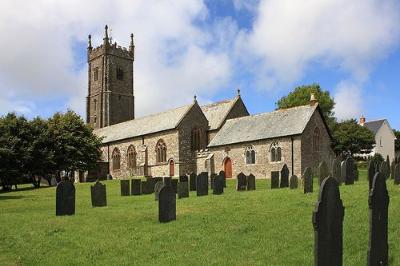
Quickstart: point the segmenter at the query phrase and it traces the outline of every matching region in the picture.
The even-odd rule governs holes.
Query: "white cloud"
[[[334,98],[336,103],[334,111],[336,116],[339,120],[342,120],[354,118],[359,118],[363,113],[363,94],[361,88],[357,84],[347,81],[341,81],[336,88]]]

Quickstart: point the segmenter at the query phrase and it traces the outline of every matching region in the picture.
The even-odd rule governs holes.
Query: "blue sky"
[[[202,104],[234,97],[238,86],[250,113],[258,113],[274,110],[276,101],[298,85],[317,83],[329,91],[337,103],[335,111],[340,119],[357,118],[362,114],[369,120],[387,117],[393,128],[400,129],[399,89],[400,79],[400,4],[398,0],[355,0],[350,2],[342,0],[308,1],[274,0],[212,0],[158,1],[154,0],[116,1],[53,1],[37,0],[22,4],[12,0],[0,2],[0,29],[7,38],[0,46],[0,115],[14,110],[29,117],[40,116],[47,117],[57,111],[64,111],[69,107],[84,116],[87,87],[87,70],[86,57],[87,35],[92,33],[94,46],[99,45],[102,38],[105,24],[110,24],[112,38],[123,46],[128,46],[130,32],[134,33],[136,46],[135,75],[136,112],[141,116],[190,103],[195,93]]]

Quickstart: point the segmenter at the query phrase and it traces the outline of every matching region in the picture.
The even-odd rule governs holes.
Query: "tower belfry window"
[[[123,77],[124,73],[122,69],[121,68],[117,68],[116,72],[116,76],[118,80],[123,80]]]
[[[94,70],[93,78],[95,82],[96,81],[98,80],[99,70],[97,66]]]

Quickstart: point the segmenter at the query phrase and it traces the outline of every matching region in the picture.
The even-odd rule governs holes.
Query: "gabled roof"
[[[238,96],[234,98],[234,99],[217,102],[206,105],[201,106],[201,108],[204,114],[209,122],[209,130],[214,130],[220,128],[230,111],[232,109],[239,97]]]
[[[159,113],[135,119],[99,129],[94,130],[95,134],[100,137],[104,137],[102,142],[105,143],[141,136],[148,134],[159,132],[176,128],[185,116],[195,103],[183,106],[178,108],[172,109]]]
[[[372,133],[377,134],[377,133],[381,127],[384,123],[386,119],[381,119],[379,120],[369,121],[364,123],[364,126],[372,132]]]
[[[272,112],[232,119],[226,121],[226,122],[210,143],[209,147],[260,140],[302,134],[313,114],[318,107],[318,105],[313,106],[308,105],[292,108],[279,110]]]

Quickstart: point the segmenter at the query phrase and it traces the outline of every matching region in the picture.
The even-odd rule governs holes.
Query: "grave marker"
[[[297,189],[298,187],[298,177],[296,175],[292,175],[290,178],[290,189]]]
[[[280,188],[290,187],[289,186],[289,170],[286,164],[284,164],[284,166],[282,168],[281,173]]]
[[[396,165],[395,161],[392,161],[391,166],[391,179],[394,179],[395,177],[395,169]]]
[[[313,182],[312,171],[310,167],[307,167],[304,172],[303,176],[304,194],[308,193],[312,193],[313,191]]]
[[[332,175],[337,181],[340,186],[342,182],[341,175],[341,165],[339,160],[335,158],[332,163]]]
[[[323,161],[319,164],[318,169],[319,185],[321,185],[323,180],[329,176],[329,171],[328,166],[325,161]]]
[[[58,184],[56,190],[56,216],[70,215],[74,215],[75,213],[75,188],[72,182],[68,180],[64,180],[59,183]]]
[[[172,187],[176,194],[177,194],[178,179],[171,179],[171,181]]]
[[[164,182],[162,181],[157,181],[159,182],[156,182],[155,187],[154,191],[155,189],[154,195],[155,193],[155,199],[156,201],[159,200],[159,194],[161,190],[164,186]]]
[[[369,186],[369,190],[371,190],[374,176],[375,176],[376,170],[376,166],[374,161],[372,160],[370,160],[368,164],[368,176]]]
[[[279,176],[280,172],[278,171],[271,171],[271,189],[274,189],[279,188]]]
[[[394,177],[394,183],[395,185],[399,185],[400,183],[400,163],[395,166]]]
[[[248,191],[252,190],[256,190],[256,186],[255,177],[253,174],[249,174],[251,175],[247,176],[247,189]]]
[[[359,180],[359,175],[357,163],[355,161],[354,166],[354,171],[353,169],[354,173],[354,180],[357,181]]]
[[[188,177],[187,175],[182,175],[184,176],[179,176],[179,182],[189,182]]]
[[[120,180],[120,186],[121,192],[121,196],[129,196],[130,194],[130,185],[129,180]]]
[[[246,177],[242,172],[238,174],[237,179],[237,183],[236,190],[239,191],[245,191],[247,187],[247,182]]]
[[[381,172],[385,178],[386,179],[388,179],[390,175],[390,168],[388,164],[384,161],[380,164],[379,171],[380,172]]]
[[[345,185],[350,185],[354,184],[355,177],[354,166],[354,160],[350,157],[345,160],[346,164],[345,162]]]
[[[106,186],[98,181],[92,186],[91,187],[91,195],[92,207],[100,207],[107,206],[106,193]]]
[[[189,177],[190,181],[189,179],[190,185],[190,191],[196,191],[196,181],[197,175],[195,173],[191,173]]]
[[[132,179],[131,182],[131,195],[141,195],[141,180],[139,179]]]
[[[188,182],[179,182],[177,185],[178,199],[185,198],[189,197],[189,189]]]
[[[201,196],[208,195],[208,174],[207,172],[203,172],[199,174],[196,179],[196,186],[197,196]]]
[[[219,173],[220,174],[218,175],[223,177],[223,180],[224,188],[226,188],[226,179],[225,172],[224,171],[220,171]]]
[[[218,195],[223,194],[224,188],[224,176],[220,175],[217,175],[214,180],[213,194],[216,195]]]
[[[167,181],[164,187],[160,190],[159,197],[159,222],[162,223],[170,222],[171,221],[176,220],[176,194],[172,187],[172,182],[171,184],[170,180],[165,180]]]

